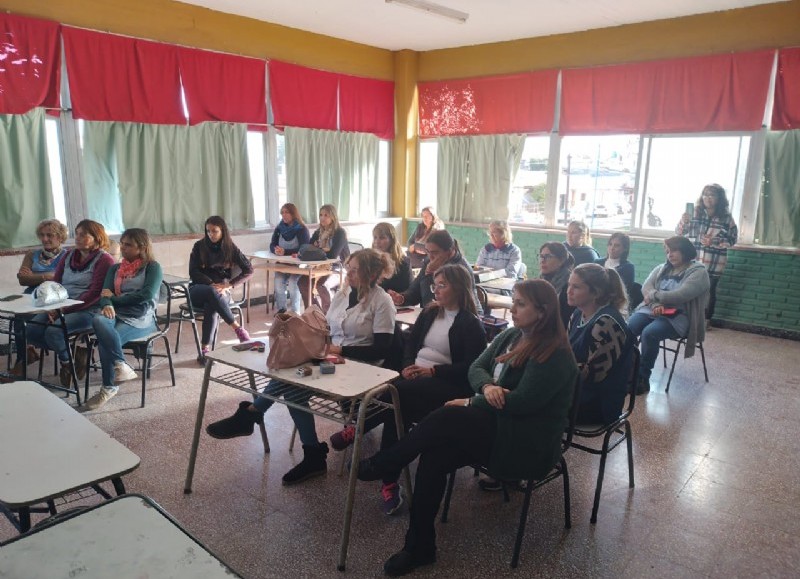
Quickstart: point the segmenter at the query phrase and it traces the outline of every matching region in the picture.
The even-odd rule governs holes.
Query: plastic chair
[[[603,437],[602,447],[599,449],[588,446],[584,443],[578,442],[573,438],[572,447],[594,455],[600,455],[600,462],[592,511],[590,521],[593,525],[597,522],[597,518],[606,462],[608,454],[624,441],[627,443],[627,449],[629,480],[629,488],[634,488],[634,469],[632,447],[632,433],[629,418],[633,411],[636,398],[636,386],[639,373],[640,357],[639,351],[634,347],[632,351],[632,362],[627,382],[628,392],[628,403],[617,420],[605,425],[576,425],[573,436],[587,439]]]
[[[569,475],[564,454],[571,445],[580,398],[581,381],[578,376],[575,381],[568,425],[562,443],[562,452],[559,461],[543,479],[525,481],[524,497],[510,566],[515,569],[518,565],[520,552],[525,530],[533,490],[561,477],[563,481],[564,501],[565,528],[571,528],[571,514],[569,480]],[[441,518],[441,523],[446,523],[453,491],[456,473],[454,470],[449,476]],[[492,476],[488,468],[482,465],[473,465],[474,470]],[[507,503],[510,499],[508,492],[507,483],[503,482],[504,499]]]
[[[680,339],[662,341],[659,347],[663,352],[663,360],[664,368],[667,368],[667,351],[674,353],[669,375],[665,390],[666,393],[668,393],[677,360],[682,346],[685,347],[688,338],[678,338]],[[699,341],[696,345],[696,348],[700,351],[704,372],[705,382],[708,383],[709,379],[704,351],[703,342]],[[669,341],[677,342],[674,348],[670,347],[667,343]]]

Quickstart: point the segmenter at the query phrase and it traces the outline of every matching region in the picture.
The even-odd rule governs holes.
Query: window
[[[390,158],[390,141],[382,139],[379,144],[378,181],[378,187],[376,209],[379,215],[389,215],[389,201],[391,165]]]
[[[268,222],[268,218],[266,214],[266,199],[265,158],[264,135],[262,132],[252,131],[248,131],[247,136],[247,151],[255,220],[255,226],[263,226]]]
[[[288,202],[287,184],[286,177],[287,170],[286,161],[286,154],[285,137],[281,132],[276,135],[277,151],[277,159],[276,164],[278,192],[278,206],[281,207]]]
[[[55,213],[54,217],[63,223],[67,223],[66,205],[63,176],[62,171],[61,150],[58,129],[58,120],[53,118],[48,118],[45,120],[46,142],[52,193]]]
[[[438,154],[438,142],[435,140],[420,141],[419,148],[418,175],[418,215],[420,209],[424,207],[431,206],[435,208],[437,204]]]
[[[508,206],[509,222],[541,225],[545,223],[545,216],[544,212],[547,184],[550,138],[546,136],[531,136],[526,138],[520,165],[512,185]]]

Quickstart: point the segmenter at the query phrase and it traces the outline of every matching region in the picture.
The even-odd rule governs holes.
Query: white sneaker
[[[133,368],[124,361],[116,361],[114,367],[114,383],[117,384],[121,382],[137,379],[137,375]]]
[[[85,408],[88,410],[94,410],[102,406],[117,394],[117,388],[109,388],[103,387],[93,396],[85,402]]]

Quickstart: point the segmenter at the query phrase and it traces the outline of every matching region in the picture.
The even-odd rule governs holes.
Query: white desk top
[[[229,347],[216,349],[208,354],[206,358],[234,367],[255,372],[332,397],[351,398],[361,396],[370,390],[399,376],[397,372],[349,359],[343,364],[336,365],[335,373],[324,375],[320,373],[319,366],[314,366],[310,363],[306,364],[312,368],[312,376],[301,377],[296,374],[296,368],[273,370],[267,368],[266,363],[268,352],[246,351],[238,352]]]
[[[238,576],[223,563],[161,512],[141,497],[128,495],[102,504],[96,508],[14,541],[0,548],[0,577],[35,579],[56,579],[76,577],[83,579],[140,579],[152,577],[183,579],[230,579]]]
[[[35,382],[22,381],[0,385],[0,501],[11,507],[26,506],[126,474],[139,466],[140,458],[53,394]]]
[[[33,303],[33,298],[31,294],[22,295],[18,298],[10,301],[0,301],[0,312],[15,314],[23,314],[38,313],[55,310],[70,306],[82,304],[82,301],[69,299],[53,304],[45,306],[35,306]]]
[[[169,285],[178,285],[187,284],[191,282],[191,281],[188,277],[172,275],[173,274],[163,274],[163,281]]]
[[[503,278],[498,278],[481,282],[478,285],[484,288],[489,288],[503,290],[508,291],[512,291],[514,287],[519,280],[514,278],[502,277]]]
[[[268,251],[260,250],[247,254],[247,257],[267,260],[268,261],[297,266],[315,267],[323,265],[328,265],[340,263],[340,259],[329,259],[318,261],[305,261],[298,259],[300,258],[285,255],[281,256],[272,253]]]
[[[406,308],[400,306],[396,315],[396,323],[399,323],[411,326],[415,324],[423,308],[417,307],[410,308],[412,311],[398,311]]]

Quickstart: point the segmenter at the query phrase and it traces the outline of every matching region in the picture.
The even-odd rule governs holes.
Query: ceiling
[[[408,49],[422,51],[581,31],[773,3],[777,0],[456,0],[432,0],[436,3],[470,14],[465,24],[403,5],[376,0],[184,0],[184,2],[221,12],[238,15],[390,50]]]

